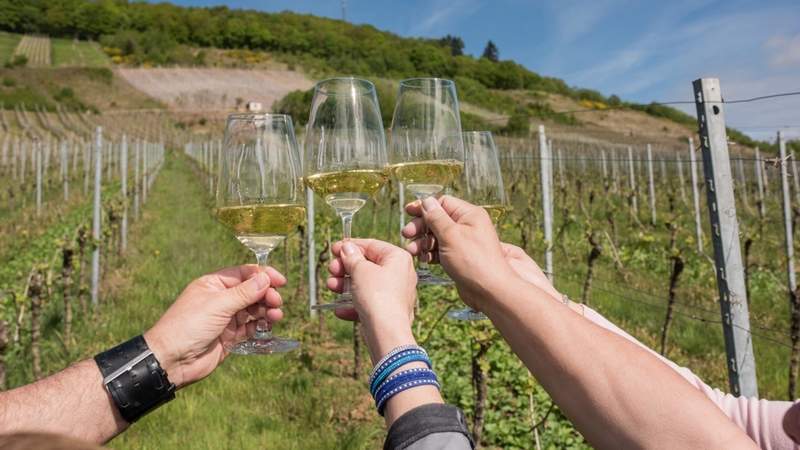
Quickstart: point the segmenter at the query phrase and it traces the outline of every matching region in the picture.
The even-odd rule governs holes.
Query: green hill
[[[592,109],[634,109],[694,128],[694,118],[678,110],[658,105],[641,105],[625,102],[615,95],[606,96],[596,91],[569,86],[563,80],[538,74],[511,60],[496,61],[462,54],[463,43],[459,37],[447,36],[441,39],[406,38],[365,25],[354,25],[343,21],[286,12],[272,14],[250,10],[235,10],[224,7],[182,7],[166,3],[154,4],[121,0],[0,0],[0,30],[22,33],[46,34],[56,37],[98,40],[115,63],[134,65],[208,65],[211,49],[243,49],[255,52],[268,52],[291,67],[299,65],[314,76],[345,74],[391,79],[419,76],[434,76],[456,79],[463,99],[471,104],[512,116],[510,132],[516,131],[513,124],[524,124],[527,116],[568,124],[578,121],[573,116],[556,112],[545,102],[536,100],[542,94],[558,94],[580,102]],[[743,145],[769,147],[767,143],[758,143],[733,130],[730,137]],[[502,93],[521,90],[532,93],[522,102]]]

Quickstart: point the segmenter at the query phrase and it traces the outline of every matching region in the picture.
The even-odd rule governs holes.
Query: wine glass
[[[401,81],[398,96],[391,127],[390,170],[395,179],[400,183],[420,201],[427,197],[438,195],[456,179],[460,176],[464,166],[464,152],[462,140],[459,107],[454,81],[435,78],[416,78]],[[423,247],[418,262],[417,276],[419,285],[435,285],[452,284],[451,280],[433,275],[428,266],[429,252]],[[421,239],[422,246],[426,245],[427,239]]]
[[[463,133],[465,156],[464,173],[465,177],[465,200],[485,208],[495,226],[499,223],[507,212],[508,205],[497,151],[491,131],[473,131]],[[450,318],[458,320],[483,320],[487,318],[484,314],[469,308],[465,308],[451,311],[447,314]]]
[[[305,141],[305,183],[331,206],[341,219],[343,228],[343,239],[350,239],[353,216],[374,195],[384,186],[388,179],[385,135],[375,87],[370,81],[353,78],[334,78],[319,82],[315,87]],[[353,305],[350,290],[350,278],[345,276],[343,291],[333,303],[316,305],[314,309],[332,309]]]
[[[237,239],[254,253],[259,266],[266,267],[269,253],[276,247],[306,219],[301,177],[302,170],[291,117],[283,114],[233,114],[228,116],[223,144],[216,197],[216,218],[233,232]],[[293,350],[300,345],[297,341],[273,336],[270,325],[264,317],[256,320],[255,335],[226,348],[232,353],[245,355],[281,353]]]

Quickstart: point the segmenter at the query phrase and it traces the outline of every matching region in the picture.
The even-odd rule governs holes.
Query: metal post
[[[607,186],[608,182],[608,170],[605,151],[601,149],[601,170],[602,168],[604,186]]]
[[[128,216],[128,204],[127,181],[128,175],[127,158],[128,160],[127,151],[127,136],[123,133],[120,148],[120,164],[121,192],[123,205],[121,227],[121,251],[125,252],[127,248]]]
[[[83,193],[84,197],[88,196],[89,188],[90,175],[91,159],[92,154],[91,149],[91,143],[84,143],[82,152],[84,157],[83,163],[84,181],[84,186]]]
[[[756,147],[755,152],[755,160],[754,164],[755,176],[757,181],[757,185],[758,205],[760,217],[762,218],[765,216],[764,193],[763,173],[762,168],[762,164],[759,147]]]
[[[796,291],[796,279],[793,255],[793,234],[792,213],[790,192],[790,188],[788,180],[788,175],[785,143],[779,130],[777,138],[780,154],[780,159],[782,162],[780,165],[780,170],[782,193],[782,199],[785,234],[785,248],[787,260],[787,279],[790,303],[790,309],[794,309],[792,299]]]
[[[62,166],[61,164],[61,174],[63,186],[63,198],[66,203],[69,198],[69,178],[68,149],[66,141],[62,141],[60,146]]]
[[[94,154],[95,162],[93,220],[92,235],[95,245],[92,254],[91,295],[91,302],[94,306],[98,305],[99,299],[100,253],[101,223],[101,194],[102,168],[102,152],[103,148],[102,127],[98,126],[96,130]]]
[[[139,220],[140,192],[141,187],[140,172],[140,164],[141,140],[137,140],[135,147],[134,166],[134,199],[133,203],[134,211],[134,220]]]
[[[745,206],[749,208],[749,199],[747,185],[747,181],[744,169],[741,152],[738,159],[737,157],[737,167],[738,173],[739,183],[741,187],[742,194],[742,198]]]
[[[693,81],[698,124],[704,163],[704,173],[707,185],[708,206],[711,225],[724,338],[726,347],[730,389],[735,396],[758,397],[755,363],[751,341],[748,306],[739,238],[739,229],[736,211],[721,92],[719,80],[714,78],[705,78]]]
[[[797,205],[800,205],[800,180],[798,177],[798,171],[795,159],[795,156],[793,151],[790,152],[791,157],[790,157],[789,161],[791,161],[792,173],[795,195]]]
[[[36,215],[37,217],[41,215],[42,199],[42,173],[43,155],[41,146],[39,142],[34,142],[34,152],[33,156],[35,160],[35,182],[36,184],[35,189],[36,211]]]
[[[149,142],[145,142],[144,147],[143,155],[142,176],[142,202],[143,206],[147,201],[148,189],[148,175],[149,171],[148,160],[148,155],[150,151],[151,146]]]
[[[552,283],[554,274],[553,263],[553,245],[552,222],[553,209],[552,194],[552,160],[550,148],[547,145],[544,125],[539,125],[538,132],[540,160],[540,178],[542,201],[542,206],[544,221],[545,265],[545,273]]]
[[[687,197],[685,187],[685,180],[683,171],[683,167],[682,160],[679,154],[676,154],[676,166],[677,164],[680,192],[681,198],[683,203],[687,205]]]
[[[697,163],[696,150],[694,146],[693,138],[689,137],[688,141],[690,156],[690,169],[692,188],[694,210],[697,247],[699,253],[703,253],[703,245],[702,222],[700,212],[700,205],[698,185],[697,174]]]
[[[315,307],[317,304],[317,284],[316,263],[315,230],[314,194],[312,190],[307,187],[306,192],[307,220],[307,244],[308,266],[309,309],[311,318],[315,318],[317,314]]]
[[[558,160],[559,178],[560,186],[562,190],[566,187],[565,175],[564,170],[564,162],[561,149],[559,149],[558,152]]]
[[[647,167],[649,190],[649,202],[651,213],[651,224],[654,225],[656,224],[656,203],[654,182],[653,165],[652,149],[650,144],[647,144],[646,148],[647,154]]]
[[[612,185],[612,189],[614,193],[619,193],[618,178],[618,161],[617,157],[616,150],[612,149],[611,152],[611,163]]]
[[[638,215],[638,205],[636,185],[636,180],[632,147],[628,146],[628,155],[629,177],[629,185],[631,192],[631,204],[633,211],[634,215]]]

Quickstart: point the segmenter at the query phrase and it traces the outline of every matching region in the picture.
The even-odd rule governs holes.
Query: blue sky
[[[572,85],[596,89],[606,94],[616,94],[625,99],[642,102],[692,99],[691,81],[702,76],[719,76],[725,98],[734,99],[787,91],[800,91],[800,2],[795,0],[745,1],[674,0],[670,1],[588,0],[583,1],[559,0],[526,1],[522,0],[347,0],[347,21],[368,24],[405,36],[438,37],[453,33],[464,38],[467,53],[479,55],[489,38],[499,46],[501,59],[513,59],[537,72],[562,78]],[[791,125],[783,130],[786,136],[800,137],[800,96],[770,101],[726,106],[728,123],[760,139],[774,139],[775,126]],[[199,6],[225,4],[230,7],[276,11],[287,10],[337,18],[341,17],[340,0],[172,0],[178,4]],[[695,114],[692,105],[684,110]]]

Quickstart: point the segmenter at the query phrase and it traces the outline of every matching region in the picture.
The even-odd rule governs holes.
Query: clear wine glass
[[[465,188],[464,199],[485,209],[496,226],[500,222],[508,210],[508,206],[497,149],[490,131],[473,131],[463,133],[465,156],[464,172]],[[451,311],[447,314],[450,318],[458,320],[483,320],[487,318],[484,314],[469,308],[465,308]]]
[[[283,114],[233,114],[228,116],[220,164],[216,200],[216,217],[233,232],[237,239],[254,253],[259,266],[266,267],[269,253],[305,221],[305,209],[302,185],[302,169],[291,117]],[[255,335],[226,348],[232,353],[244,355],[281,353],[295,349],[300,345],[298,341],[273,336],[267,319],[261,318],[256,321]]]
[[[459,106],[454,81],[436,78],[416,78],[401,81],[398,96],[391,127],[391,142],[389,155],[391,175],[419,200],[439,194],[462,174],[464,163],[464,150],[462,140]],[[418,285],[435,285],[452,284],[451,280],[433,275],[428,266],[429,254],[424,247],[418,259]],[[422,239],[423,246],[428,240]]]
[[[341,219],[343,228],[343,239],[350,239],[353,216],[384,186],[388,179],[385,135],[375,87],[370,81],[354,78],[334,78],[319,82],[315,87],[305,141],[305,183],[331,206]],[[333,303],[316,305],[314,309],[332,309],[352,305],[349,276],[344,278],[344,290]]]

